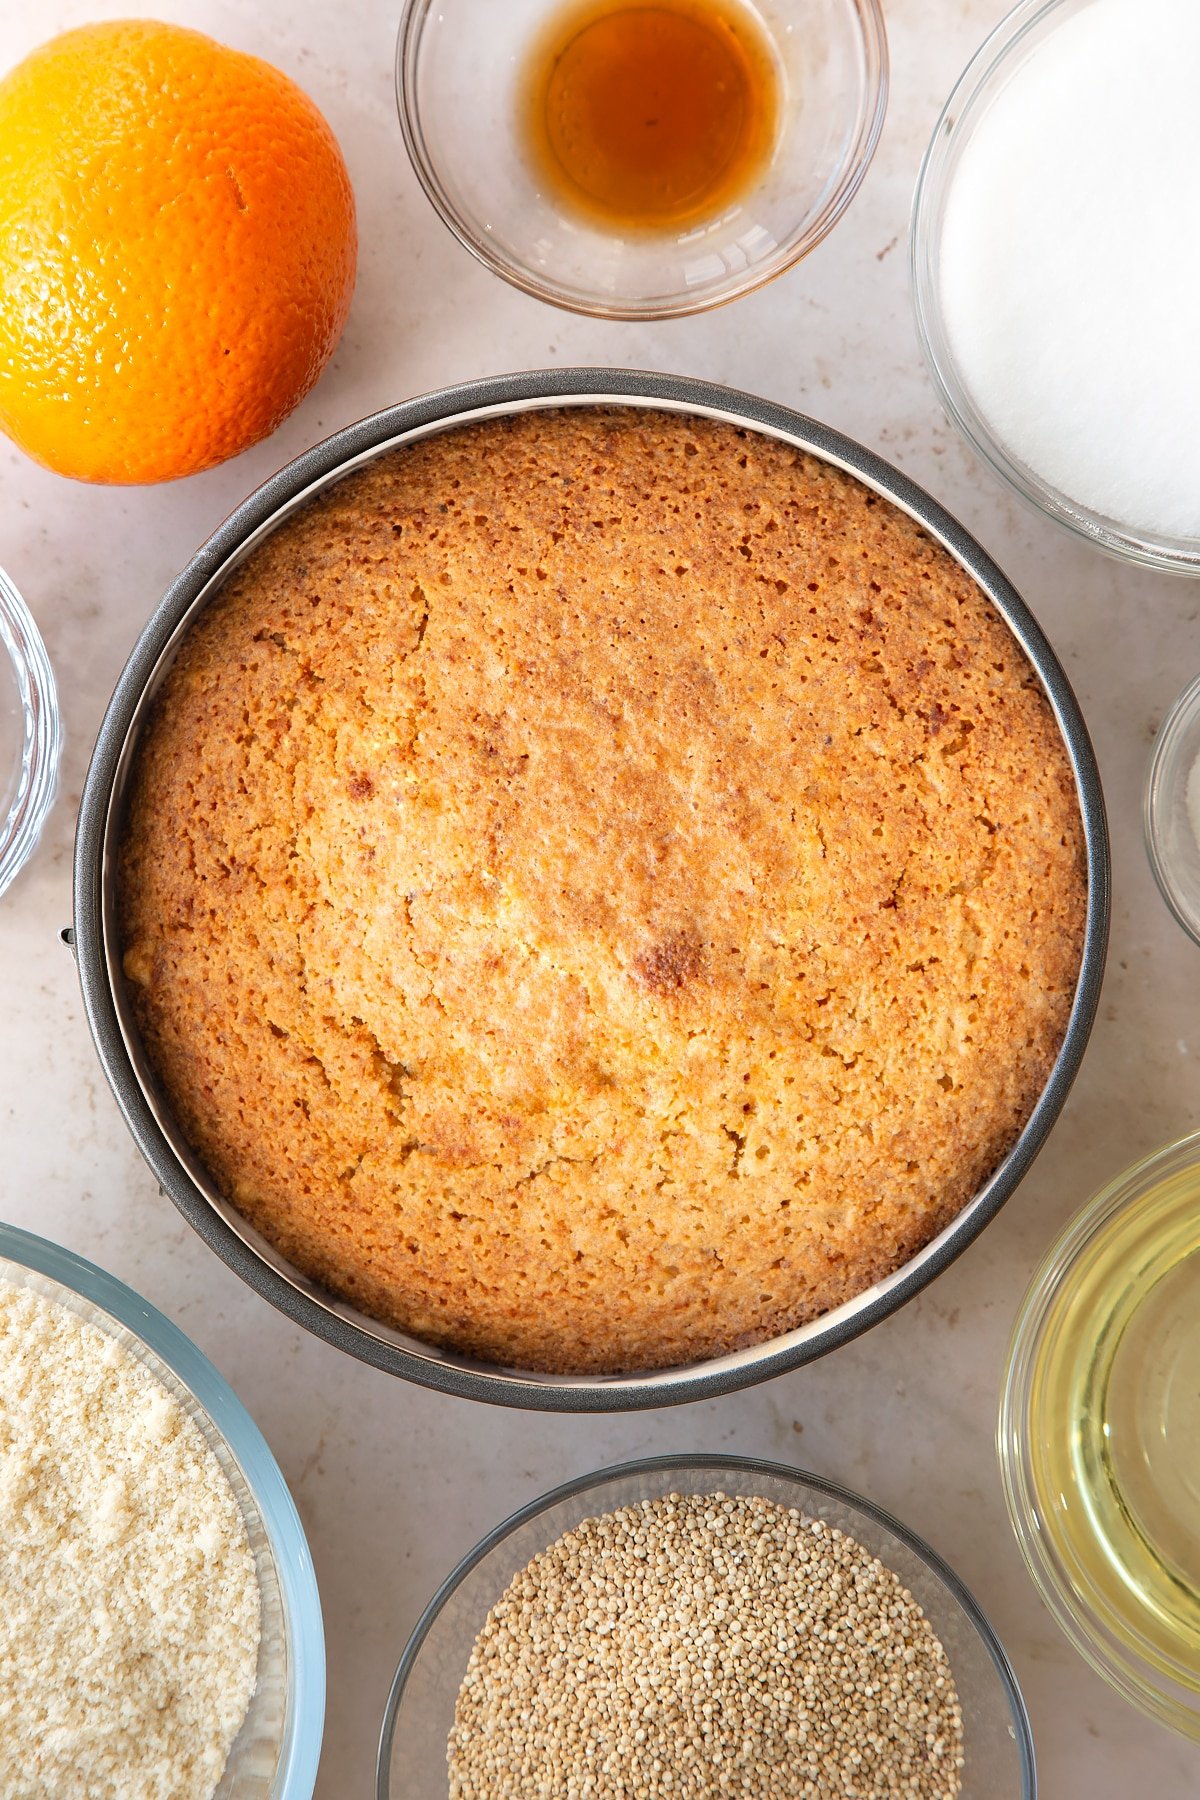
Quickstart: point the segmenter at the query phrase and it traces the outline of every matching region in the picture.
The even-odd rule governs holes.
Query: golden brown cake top
[[[896,1267],[954,1216],[1012,1144],[1053,1066],[1078,976],[1086,893],[1078,802],[1065,746],[1036,677],[1000,616],[955,561],[900,511],[833,467],[767,437],[691,416],[588,408],[531,413],[447,432],[382,457],[304,509],[237,570],[188,634],[140,748],[119,885],[127,970],[148,1050],[184,1131],[224,1192],[298,1266],[364,1309],[430,1340],[521,1368],[584,1371],[648,1368],[703,1357],[777,1333],[837,1304]]]

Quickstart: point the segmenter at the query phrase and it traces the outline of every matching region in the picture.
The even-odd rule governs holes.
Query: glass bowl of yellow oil
[[[1151,1154],[1107,1185],[1068,1226],[1033,1278],[1015,1328],[1001,1405],[999,1448],[1007,1505],[1024,1556],[1049,1609],[1086,1660],[1135,1705],[1192,1738],[1200,1741],[1200,1136],[1199,1132]]]
[[[422,188],[451,231],[487,267],[530,294],[579,312],[614,318],[658,318],[702,311],[756,288],[793,265],[830,231],[857,191],[877,143],[886,105],[888,48],[879,0],[519,0],[406,0],[397,46],[397,99],[406,146]]]

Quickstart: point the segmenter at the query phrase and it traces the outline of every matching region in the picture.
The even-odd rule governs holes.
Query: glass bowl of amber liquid
[[[856,193],[876,146],[886,106],[888,49],[878,0],[657,0],[407,0],[399,31],[396,77],[401,126],[416,175],[445,224],[480,261],[525,292],[578,312],[611,318],[652,319],[700,312],[749,292],[791,267],[829,232]]]

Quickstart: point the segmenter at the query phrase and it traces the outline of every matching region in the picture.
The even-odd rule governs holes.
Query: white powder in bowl
[[[1148,536],[1200,537],[1200,359],[1196,346],[1196,296],[1200,288],[1200,130],[1200,7],[1195,0],[1096,0],[1065,15],[999,89],[966,143],[946,197],[938,278],[944,327],[959,375],[979,412],[1008,451],[1071,501]]]
[[[242,1515],[223,1471],[196,1425],[150,1371],[111,1337],[61,1304],[0,1278],[0,1793],[7,1800],[211,1800],[248,1706],[255,1679],[260,1623],[260,1592]]]

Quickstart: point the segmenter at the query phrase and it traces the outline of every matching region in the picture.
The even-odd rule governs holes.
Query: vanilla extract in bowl
[[[659,5],[629,4],[622,0],[586,0],[557,11],[534,45],[527,62],[520,100],[522,126],[530,161],[559,202],[595,222],[625,230],[674,230],[716,215],[743,196],[763,173],[775,147],[781,104],[781,71],[773,44],[759,18],[738,0],[660,0]]]
[[[449,229],[482,263],[529,294],[582,313],[609,318],[662,318],[702,312],[761,286],[793,265],[829,233],[857,191],[878,140],[887,94],[887,47],[881,0],[808,0],[802,9],[779,0],[497,0],[406,0],[397,42],[397,97],[405,144],[423,189]]]

